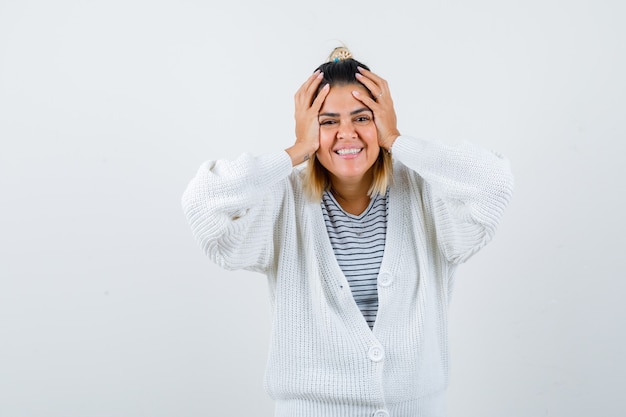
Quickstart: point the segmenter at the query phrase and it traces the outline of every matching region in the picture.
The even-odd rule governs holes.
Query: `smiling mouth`
[[[335,153],[341,156],[346,155],[355,155],[359,153],[364,149],[362,148],[353,148],[349,149],[340,149],[335,151]]]

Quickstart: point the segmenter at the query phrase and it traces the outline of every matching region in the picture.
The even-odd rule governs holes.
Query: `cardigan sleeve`
[[[201,165],[196,175],[188,185],[182,197],[182,207],[194,236],[207,256],[224,269],[247,269],[264,273],[273,258],[273,222],[282,197],[282,189],[278,184],[292,172],[291,160],[286,152],[282,151],[257,157],[245,154],[232,161],[207,161]]]
[[[514,184],[514,180],[508,160],[500,155],[466,142],[453,146],[430,140],[399,136],[392,147],[393,156],[421,177],[424,183],[422,193],[432,212],[439,247],[448,261],[455,263],[461,263],[465,261],[490,241],[493,237],[504,210],[511,198]]]

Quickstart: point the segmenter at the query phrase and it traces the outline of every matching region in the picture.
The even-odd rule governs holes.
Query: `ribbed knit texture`
[[[266,390],[276,402],[276,417],[337,417],[387,415],[394,417],[436,417],[445,415],[445,392],[448,380],[447,310],[455,268],[491,240],[504,209],[512,195],[513,179],[507,160],[494,153],[466,143],[456,146],[402,136],[393,144],[394,178],[389,194],[386,246],[378,277],[379,308],[373,331],[369,328],[354,300],[349,285],[336,260],[328,238],[319,202],[307,201],[302,192],[300,171],[292,168],[289,156],[283,151],[256,157],[245,154],[233,161],[210,161],[202,165],[183,195],[182,204],[194,235],[207,255],[223,268],[252,270],[267,274],[273,316],[271,341],[265,381]]]

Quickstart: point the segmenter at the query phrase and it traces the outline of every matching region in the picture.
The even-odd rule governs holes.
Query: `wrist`
[[[400,135],[400,133],[399,132],[395,132],[387,137],[384,141],[381,141],[380,146],[381,147],[390,152],[393,145],[397,139]]]
[[[292,166],[295,166],[301,164],[311,158],[317,149],[312,146],[296,142],[295,144],[285,150],[288,154],[292,161]]]

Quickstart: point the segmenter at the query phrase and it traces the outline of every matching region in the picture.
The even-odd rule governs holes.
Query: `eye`
[[[368,123],[370,120],[371,122],[371,117],[368,115],[359,115],[354,119],[356,123],[363,124]]]
[[[336,121],[332,119],[327,119],[319,121],[320,125],[331,125],[336,124]]]

